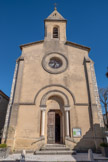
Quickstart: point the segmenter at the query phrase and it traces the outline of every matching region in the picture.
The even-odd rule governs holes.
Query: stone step
[[[72,150],[73,151],[69,150],[68,151],[66,150],[61,150],[63,151],[59,150],[60,151],[54,150],[53,151],[49,150],[51,151],[47,150],[45,151],[35,151],[34,154],[37,155],[75,155],[76,153],[76,151]]]
[[[45,147],[67,147],[63,144],[46,144]]]
[[[65,150],[70,150],[70,148],[64,147],[50,147],[44,146],[46,147],[42,147],[41,150],[42,151],[47,151],[49,150],[54,151],[52,150],[56,151],[55,150],[57,151],[62,150],[60,151],[64,150],[67,151]]]

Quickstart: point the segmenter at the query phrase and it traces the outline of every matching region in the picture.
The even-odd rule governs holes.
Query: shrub
[[[108,144],[103,142],[103,143],[100,144],[101,147],[108,147]]]
[[[0,148],[6,148],[8,146],[5,144],[0,144]]]

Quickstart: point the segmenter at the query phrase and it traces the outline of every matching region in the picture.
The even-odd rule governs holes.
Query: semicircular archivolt
[[[61,91],[57,90],[52,90],[47,92],[43,95],[43,96],[40,102],[40,106],[46,106],[46,101],[52,96],[59,96],[63,99],[64,105],[65,106],[67,106],[68,108],[69,104],[69,100],[66,94]]]
[[[54,84],[53,85],[48,85],[42,88],[37,92],[37,94],[35,95],[34,102],[36,105],[38,96],[42,93],[45,94],[45,92],[47,93],[48,91],[50,91],[50,87],[52,91],[57,90],[60,91],[65,94],[64,91],[69,94],[72,97],[73,102],[75,104],[76,103],[75,98],[72,92],[67,88],[65,86],[62,85]],[[60,90],[58,90],[57,88],[60,88]],[[53,88],[54,90],[52,90]],[[45,91],[45,92],[44,91]],[[44,93],[43,92],[44,92]],[[43,96],[43,95],[42,95]],[[42,97],[41,98],[42,98]]]

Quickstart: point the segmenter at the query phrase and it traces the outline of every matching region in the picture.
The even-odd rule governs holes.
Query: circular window
[[[67,59],[63,54],[57,53],[50,53],[44,56],[42,61],[42,65],[45,71],[46,71],[52,74],[58,74],[63,72],[67,69],[68,63]]]
[[[55,57],[52,57],[49,62],[49,66],[52,68],[55,68],[56,69],[61,67],[62,66],[62,62],[59,58]]]

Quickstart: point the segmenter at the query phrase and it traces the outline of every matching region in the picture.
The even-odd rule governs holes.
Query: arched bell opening
[[[53,38],[59,38],[59,26],[54,26],[53,29]]]

